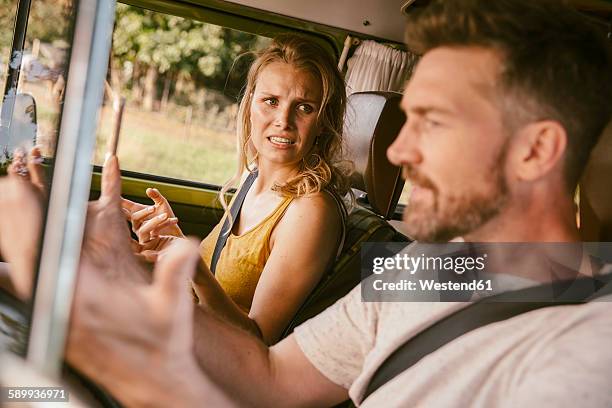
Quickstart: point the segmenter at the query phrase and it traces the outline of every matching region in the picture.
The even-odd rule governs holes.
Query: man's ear
[[[511,155],[511,159],[514,173],[519,180],[528,181],[532,181],[540,178],[550,173],[553,168],[560,164],[563,159],[567,144],[567,134],[564,128],[558,121],[546,120],[528,124],[518,131],[515,138]]]

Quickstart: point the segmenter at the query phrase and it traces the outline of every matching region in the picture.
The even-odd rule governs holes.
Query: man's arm
[[[259,339],[247,332],[223,322],[211,313],[197,306],[194,321],[195,351],[199,362],[208,377],[241,404],[248,406],[331,406],[348,399],[347,390],[328,379],[307,359],[292,335],[269,348]]]
[[[40,195],[31,183],[16,176],[10,176],[0,179],[0,225],[0,250],[4,259],[9,263],[10,267],[6,264],[0,268],[0,286],[23,300],[28,300],[31,296],[38,249],[38,243],[42,221],[42,207]]]
[[[12,294],[16,292],[12,282],[11,278],[9,274],[10,273],[8,264],[4,262],[0,262],[0,288]]]

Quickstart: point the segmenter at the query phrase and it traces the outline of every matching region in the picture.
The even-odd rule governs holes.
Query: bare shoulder
[[[333,197],[327,192],[319,192],[300,197],[294,199],[287,209],[286,216],[290,219],[304,219],[321,222],[332,222],[335,220],[340,220],[340,215],[337,206],[337,204]]]
[[[280,234],[286,232],[294,236],[296,231],[299,230],[304,234],[313,233],[318,235],[322,233],[334,235],[338,234],[341,229],[341,217],[336,203],[333,197],[327,192],[319,192],[297,198],[292,201],[277,228]]]

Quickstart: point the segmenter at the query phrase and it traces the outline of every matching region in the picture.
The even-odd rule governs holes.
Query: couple
[[[120,206],[120,182],[117,160],[111,157],[104,170],[102,198],[90,208],[67,352],[67,360],[105,387],[127,406],[331,406],[349,397],[361,406],[498,406],[609,407],[612,403],[610,388],[612,317],[608,302],[544,308],[474,330],[443,346],[363,399],[371,376],[390,353],[406,340],[456,310],[457,303],[362,303],[359,287],[318,316],[298,327],[292,335],[271,347],[241,329],[223,321],[206,307],[194,305],[183,284],[198,270],[198,244],[185,239],[172,246],[156,264],[152,284],[107,278],[107,273],[119,269],[129,278],[143,273],[138,263],[116,264],[115,259],[133,259]],[[574,189],[591,150],[612,114],[612,54],[604,36],[574,11],[555,1],[487,0],[437,0],[407,24],[407,45],[423,55],[405,91],[401,106],[409,118],[387,153],[391,161],[404,167],[406,177],[416,185],[405,213],[405,227],[419,240],[438,242],[461,236],[467,241],[502,242],[570,242],[579,240],[573,200]],[[12,179],[0,183],[1,194],[9,202],[35,201],[29,186]],[[96,240],[109,227],[122,239],[109,243]],[[116,250],[114,259],[102,255]],[[530,278],[545,280],[545,275]]]
[[[250,68],[244,95],[240,104],[238,122],[239,172],[219,193],[222,204],[228,209],[224,199],[227,189],[245,173],[257,174],[247,194],[218,260],[215,275],[203,268],[192,283],[200,304],[223,318],[261,338],[267,344],[274,344],[311,291],[334,261],[344,235],[344,204],[341,198],[349,191],[348,172],[350,168],[342,161],[343,121],[346,103],[346,93],[343,80],[332,57],[320,46],[299,36],[279,36],[261,52]],[[148,261],[155,261],[172,242],[185,238],[167,200],[156,189],[148,189],[147,194],[155,203],[149,206],[122,199],[122,208],[139,240],[131,245],[135,252]],[[34,147],[28,160],[19,152],[9,169],[9,174],[26,176],[37,182],[42,179],[40,167],[36,165],[41,153]],[[228,213],[199,246],[202,258],[209,267],[224,220],[232,217]],[[22,292],[21,297],[29,297],[31,281]],[[298,244],[295,231],[300,231]]]

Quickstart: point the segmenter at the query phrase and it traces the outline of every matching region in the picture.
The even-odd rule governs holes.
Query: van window
[[[238,99],[251,58],[246,52],[263,48],[269,42],[268,38],[215,25],[125,5],[118,3],[108,81],[112,93],[126,97],[126,106],[123,115],[118,154],[123,169],[143,173],[217,185],[225,183],[234,173],[237,165],[235,159],[236,145],[235,136]],[[108,98],[102,110],[94,164],[103,163],[106,148],[106,141],[114,126],[114,111]]]
[[[69,52],[69,45],[66,40],[71,29],[71,14],[73,9],[71,0],[50,1],[46,0],[37,0],[31,2],[23,51],[21,58],[21,67],[17,89],[17,94],[30,94],[36,102],[36,115],[37,124],[35,140],[25,140],[17,146],[27,149],[34,143],[40,145],[43,155],[47,157],[54,155],[61,106],[66,76],[66,63]],[[2,59],[2,91],[5,91],[8,63],[10,57],[17,4],[16,0],[0,0],[0,7],[3,11],[9,9],[9,14],[1,13],[0,22],[4,28],[0,34],[0,48]]]
[[[4,92],[5,87],[11,48],[13,34],[12,29],[14,22],[17,4],[17,0],[0,0],[0,7],[3,11],[0,15],[0,27],[4,27],[0,31],[0,79],[1,91]]]

